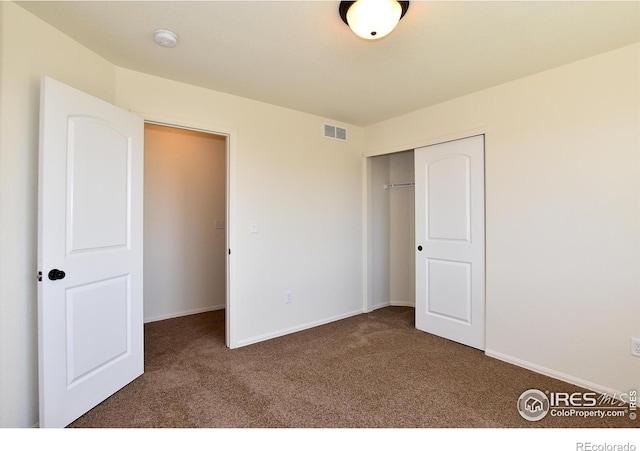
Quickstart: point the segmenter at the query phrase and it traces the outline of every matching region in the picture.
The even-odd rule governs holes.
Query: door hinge
[[[38,277],[37,275],[38,279],[37,279],[40,283],[42,280],[42,271],[38,271]]]

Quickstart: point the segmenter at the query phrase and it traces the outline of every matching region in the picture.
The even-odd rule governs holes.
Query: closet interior
[[[371,157],[368,162],[368,225],[369,248],[368,303],[371,310],[387,306],[408,306],[415,307],[415,258],[414,254],[415,230],[414,152],[414,150]]]
[[[147,322],[224,308],[226,303],[226,136],[153,124],[145,124],[144,209],[144,315]]]

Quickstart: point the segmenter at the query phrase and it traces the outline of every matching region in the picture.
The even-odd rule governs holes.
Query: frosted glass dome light
[[[407,11],[409,2],[399,2],[396,0],[358,0],[354,2],[341,2],[340,7],[340,14],[342,18],[349,26],[356,35],[369,40],[379,39],[389,34],[397,25],[399,21]]]

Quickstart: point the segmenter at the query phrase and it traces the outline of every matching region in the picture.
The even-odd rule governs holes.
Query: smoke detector
[[[171,31],[163,29],[155,30],[154,35],[155,42],[159,45],[163,47],[171,48],[176,47],[178,39],[177,35]]]

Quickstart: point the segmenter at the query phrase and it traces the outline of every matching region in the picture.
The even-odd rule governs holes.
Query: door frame
[[[489,140],[488,127],[484,126],[476,128],[448,134],[422,138],[409,143],[388,148],[378,149],[364,152],[362,165],[363,181],[363,297],[363,312],[367,313],[373,311],[373,292],[372,288],[373,278],[373,235],[371,229],[373,220],[371,198],[372,157],[387,155],[413,150],[419,148],[472,137],[479,135],[484,135],[485,162],[485,276],[485,311],[486,309],[486,281],[487,277],[486,262],[486,153]],[[485,337],[487,333],[487,323],[485,314]]]
[[[226,346],[232,349],[238,347],[236,338],[235,305],[235,260],[233,251],[235,240],[234,226],[237,222],[235,216],[235,192],[236,180],[235,161],[237,141],[237,134],[236,129],[225,124],[209,123],[200,122],[186,118],[179,118],[167,115],[142,111],[131,110],[131,112],[142,117],[145,124],[150,124],[211,134],[226,137],[226,171],[225,232],[225,239],[227,252],[225,262],[226,275],[225,298],[225,338]]]

